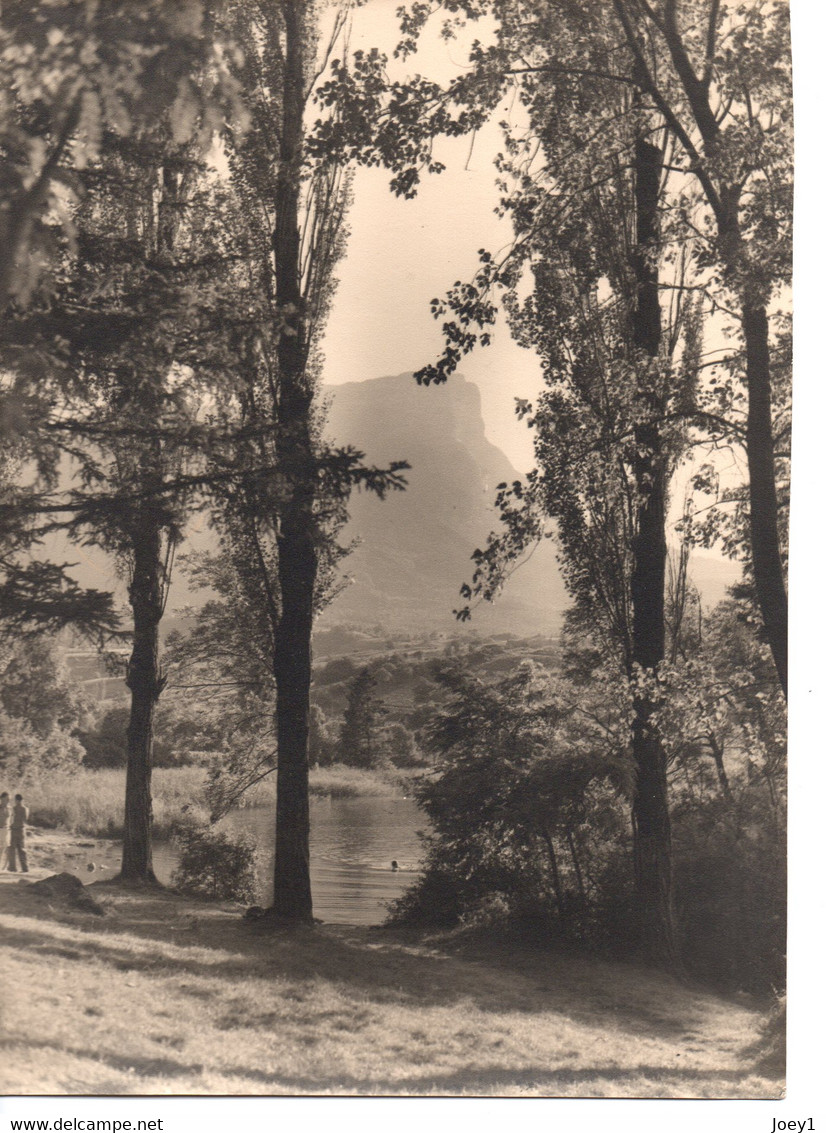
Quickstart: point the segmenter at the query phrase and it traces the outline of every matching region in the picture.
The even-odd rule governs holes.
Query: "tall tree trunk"
[[[775,476],[768,318],[764,307],[745,305],[742,312],[742,324],[746,348],[746,370],[749,399],[746,442],[749,476],[751,550],[757,600],[783,692],[787,696],[788,672],[788,605],[778,533],[778,508]]]
[[[657,416],[661,409],[657,370],[661,333],[657,256],[659,243],[658,202],[662,153],[655,145],[638,139],[635,149],[636,250],[633,263],[637,294],[633,338],[640,355],[639,398],[645,417],[635,430],[635,482],[639,498],[631,590],[633,609],[632,640],[632,662],[650,676],[662,662],[665,654],[666,462]],[[635,695],[632,744],[636,773],[632,811],[635,877],[640,932],[643,946],[652,958],[670,963],[677,961],[672,888],[671,832],[666,773],[666,757],[659,731],[652,718],[656,706],[648,694]]]
[[[151,788],[154,710],[165,683],[160,673],[159,656],[159,626],[163,611],[165,571],[162,556],[162,537],[160,528],[149,513],[139,525],[134,545],[134,574],[129,590],[134,626],[133,646],[126,682],[131,692],[130,718],[127,733],[127,768],[123,852],[120,879],[125,881],[156,883],[152,860],[152,805]]]
[[[276,277],[276,302],[288,330],[278,342],[278,460],[289,495],[280,515],[277,540],[280,593],[280,612],[274,647],[278,757],[273,913],[296,920],[312,923],[312,902],[309,869],[309,815],[308,750],[313,602],[317,568],[314,509],[315,469],[311,422],[313,390],[306,371],[307,355],[301,284],[299,206],[301,149],[305,98],[304,79],[305,14],[302,2],[283,0],[280,6],[284,22],[284,87],[280,161],[276,191],[273,243]]]
[[[282,616],[279,622],[275,655],[275,674],[277,694],[276,720],[278,745],[276,839],[273,910],[277,915],[312,923],[312,902],[309,868],[309,817],[308,754],[313,596],[317,565],[317,552],[306,518],[298,505],[293,515],[284,518],[278,544]]]

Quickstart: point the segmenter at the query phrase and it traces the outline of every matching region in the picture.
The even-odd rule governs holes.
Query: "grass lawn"
[[[238,907],[196,902],[165,891],[128,891],[106,881],[86,889],[107,908],[102,918],[38,897],[7,874],[0,885],[0,970],[4,971],[1,1024],[0,1092],[7,1094],[226,1094],[296,1094],[770,1098],[782,1096],[782,1071],[761,1060],[758,1043],[762,1014],[749,999],[726,998],[641,968],[458,938],[418,937],[391,930],[338,925],[278,928],[242,919]]]

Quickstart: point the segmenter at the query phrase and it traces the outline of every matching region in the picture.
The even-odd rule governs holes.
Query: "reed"
[[[92,770],[79,768],[71,772],[62,772],[30,779],[20,787],[29,806],[32,824],[51,829],[61,828],[88,837],[121,837],[123,830],[125,772],[118,769]],[[209,810],[204,795],[206,772],[203,767],[190,766],[178,768],[158,768],[153,772],[152,783],[154,836],[162,839],[169,836],[185,815],[189,821],[208,822]],[[337,798],[360,797],[398,797],[405,793],[401,780],[385,773],[340,766],[313,769],[310,773],[310,791],[312,795]],[[275,775],[249,789],[244,800],[247,807],[273,806],[275,799]]]
[[[80,768],[70,773],[60,773],[29,780],[22,789],[29,807],[32,824],[49,828],[62,828],[77,834],[92,837],[120,837],[123,831],[125,772],[117,769],[91,770]],[[152,781],[154,832],[156,837],[165,838],[184,813],[195,819],[208,820],[208,812],[203,796],[205,772],[200,766],[154,770]]]

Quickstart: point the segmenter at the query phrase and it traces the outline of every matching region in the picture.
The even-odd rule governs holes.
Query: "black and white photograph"
[[[792,47],[798,1],[654,0],[3,0],[0,32],[0,1094],[24,1116],[48,1098],[65,1114],[136,1115],[167,1133],[149,1099],[619,1099],[783,1102],[786,1097],[787,880],[800,882],[822,911],[823,880],[789,868],[787,760],[789,528],[795,608],[796,533],[815,521],[792,508],[792,218],[795,183]],[[818,1130],[816,1112],[774,1104],[754,1117],[760,1133]],[[792,651],[793,787],[820,745],[793,727],[799,655]],[[796,394],[820,378],[795,348]],[[792,981],[790,1015],[815,993]]]

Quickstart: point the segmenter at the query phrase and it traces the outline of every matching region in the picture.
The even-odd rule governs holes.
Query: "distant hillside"
[[[455,628],[452,610],[462,603],[458,588],[472,576],[471,552],[485,541],[497,518],[493,506],[496,484],[520,477],[504,454],[486,439],[479,389],[457,374],[442,386],[419,387],[410,373],[332,387],[326,434],[339,444],[352,444],[364,451],[369,462],[381,465],[401,458],[411,463],[407,490],[380,501],[368,493],[355,494],[351,501],[351,519],[345,537],[360,539],[360,544],[342,565],[351,582],[321,619],[322,627],[339,621],[377,623],[393,628]],[[551,544],[543,546],[513,576],[502,596],[492,605],[486,603],[474,613],[473,624],[481,632],[558,633],[562,614],[568,602]]]

